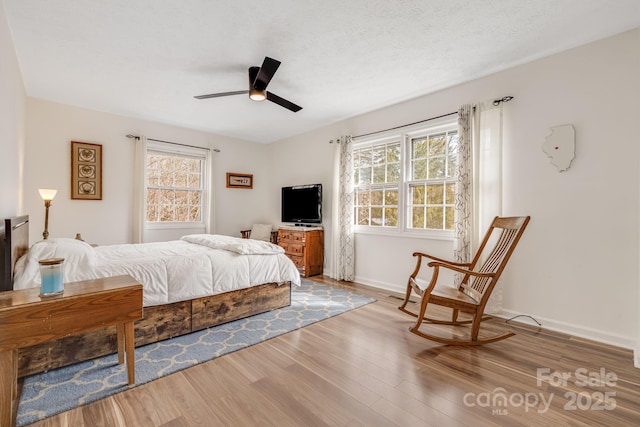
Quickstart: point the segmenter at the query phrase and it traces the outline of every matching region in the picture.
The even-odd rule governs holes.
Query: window
[[[398,227],[398,197],[401,180],[401,145],[399,141],[393,140],[388,142],[379,143],[361,148],[355,148],[353,153],[354,161],[354,182],[356,183],[354,200],[356,225],[380,227]]]
[[[146,219],[148,224],[179,223],[203,223],[205,216],[204,210],[207,190],[206,181],[206,152],[195,150],[186,152],[182,149],[178,151],[163,147],[149,144],[147,151],[146,173],[147,177],[146,194]]]
[[[406,227],[414,229],[454,230],[455,176],[457,161],[457,147],[458,141],[457,130],[448,130],[441,132],[412,138],[408,140],[410,150],[407,209],[410,220]]]
[[[457,164],[457,151],[458,145],[457,124],[449,119],[448,122],[413,131],[374,140],[358,141],[353,149],[354,167],[354,219],[357,231],[400,231],[419,232],[434,231],[443,232],[452,231],[454,226],[455,175]]]

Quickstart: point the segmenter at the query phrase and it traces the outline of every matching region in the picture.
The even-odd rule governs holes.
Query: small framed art
[[[244,174],[228,172],[226,174],[226,188],[238,188],[253,189],[253,174]]]
[[[102,200],[102,145],[81,142],[71,141],[71,199],[92,200]]]

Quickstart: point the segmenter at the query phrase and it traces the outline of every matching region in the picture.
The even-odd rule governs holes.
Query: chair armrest
[[[413,256],[417,256],[432,259],[432,260],[451,265],[455,266],[459,266],[462,267],[467,266],[467,267],[471,265],[470,263],[460,263],[443,259],[438,257],[433,256],[425,253],[419,252],[415,252],[414,251]]]
[[[428,266],[437,269],[441,267],[461,273],[470,275],[476,277],[491,277],[495,276],[495,273],[487,273],[475,272],[475,271],[459,267],[455,265],[445,262],[446,263],[435,261],[433,261],[428,264]]]
[[[419,252],[414,252],[412,256],[417,257],[416,265],[413,272],[410,277],[415,278],[418,274],[420,270],[423,257],[424,258],[428,258],[440,263],[452,266],[461,267],[470,267],[471,263],[459,263],[442,259],[425,253]]]
[[[278,238],[278,230],[273,230],[275,231],[271,231],[270,238],[270,242],[274,244],[277,244]],[[240,231],[241,235],[241,237],[245,239],[249,239],[251,235],[252,230],[248,229],[250,230],[242,230]]]
[[[418,265],[416,269],[409,279],[409,284],[413,283],[416,285],[413,288],[416,293],[422,297],[425,294],[430,294],[436,285],[438,281],[440,267],[455,271],[463,274],[481,278],[483,277],[487,278],[495,276],[495,273],[483,273],[477,272],[444,262],[433,261],[428,264],[428,266],[433,268],[432,275],[427,287],[424,289],[416,289],[417,286],[419,288],[418,283],[417,274],[419,270],[421,257],[418,260]]]

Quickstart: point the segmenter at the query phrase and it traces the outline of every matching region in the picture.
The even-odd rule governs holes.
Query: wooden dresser
[[[284,248],[286,254],[294,263],[300,272],[301,277],[306,277],[323,274],[324,252],[324,234],[322,227],[308,227],[280,226],[278,232],[278,245]]]

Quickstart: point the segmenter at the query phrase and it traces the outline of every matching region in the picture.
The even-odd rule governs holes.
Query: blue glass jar
[[[64,292],[63,269],[64,258],[52,258],[39,261],[40,269],[41,281],[40,296],[51,296],[60,295]]]

